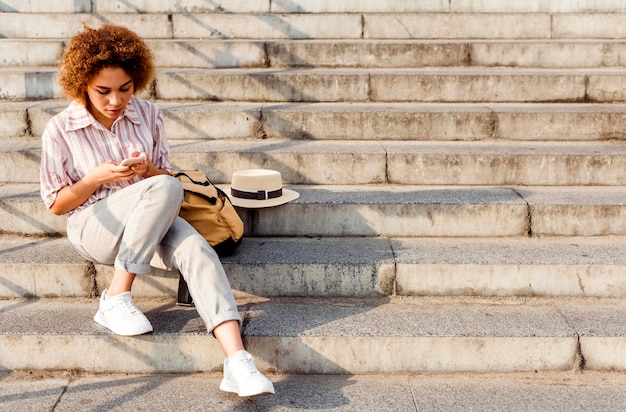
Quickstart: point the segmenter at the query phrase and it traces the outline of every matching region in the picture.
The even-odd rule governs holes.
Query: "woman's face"
[[[122,68],[116,67],[104,68],[87,84],[87,93],[88,97],[87,108],[94,117],[99,122],[109,129],[117,118],[122,115],[134,92],[134,86],[131,78]]]

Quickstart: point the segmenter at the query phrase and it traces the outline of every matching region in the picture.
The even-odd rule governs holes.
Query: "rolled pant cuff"
[[[119,261],[116,260],[114,266],[116,269],[125,271],[130,273],[142,275],[151,274],[152,268],[148,263],[147,265],[141,264],[128,263]]]
[[[241,324],[242,320],[238,312],[234,311],[229,311],[223,312],[215,316],[210,319],[211,324],[206,324],[208,332],[212,333],[214,328],[227,321],[236,320]]]

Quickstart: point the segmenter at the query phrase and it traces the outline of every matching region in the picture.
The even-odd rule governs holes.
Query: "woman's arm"
[[[133,179],[136,175],[146,178],[157,175],[164,174],[169,174],[169,170],[157,168],[149,159],[130,167],[126,166],[121,166],[116,162],[112,161],[104,162],[81,178],[80,180],[57,191],[55,201],[50,207],[51,212],[57,215],[63,215],[82,205],[102,184]],[[137,156],[141,153],[136,151],[128,155],[132,157]],[[143,153],[146,159],[148,159],[147,153]]]
[[[129,180],[138,175],[135,171],[126,166],[119,166],[116,162],[110,161],[101,164],[72,185],[65,186],[57,192],[55,201],[50,208],[51,212],[57,215],[62,215],[69,212],[83,204],[102,184],[118,181]],[[150,163],[148,161],[143,163]]]
[[[164,174],[170,174],[169,170],[157,168],[152,162],[149,162],[149,164],[146,170],[146,172],[143,176],[147,178],[148,177]]]
[[[57,215],[62,215],[71,211],[84,203],[95,191],[100,185],[89,179],[87,175],[84,178],[74,184],[64,187],[57,192],[55,201],[50,208],[51,212]]]

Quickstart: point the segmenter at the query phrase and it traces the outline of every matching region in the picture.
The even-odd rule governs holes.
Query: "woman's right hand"
[[[129,166],[121,166],[116,162],[111,160],[101,164],[84,176],[82,180],[91,185],[97,185],[94,189],[103,184],[119,181],[126,181],[135,177],[135,173]]]
[[[55,201],[50,208],[53,213],[60,215],[67,213],[81,205],[103,184],[119,181],[130,180],[136,175],[133,170],[126,166],[119,166],[117,162],[113,161],[108,161],[101,164],[92,170],[76,183],[64,187],[58,191]]]

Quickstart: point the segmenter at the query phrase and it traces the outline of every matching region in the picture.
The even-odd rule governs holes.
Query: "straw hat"
[[[282,176],[278,171],[265,169],[247,169],[234,172],[232,176],[232,180],[230,188],[230,199],[233,205],[245,208],[260,208],[278,206],[298,198],[299,194],[292,190],[282,188]]]

